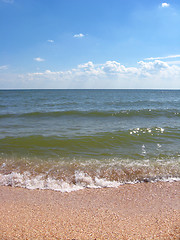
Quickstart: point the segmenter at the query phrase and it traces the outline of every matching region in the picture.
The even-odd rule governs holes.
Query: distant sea
[[[0,90],[0,185],[3,185],[33,189],[50,189],[64,192],[86,188],[116,187],[122,184],[153,181],[180,181],[180,90]]]

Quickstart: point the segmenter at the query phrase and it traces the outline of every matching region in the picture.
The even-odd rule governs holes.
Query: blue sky
[[[109,0],[0,0],[0,88],[86,88],[180,88],[180,0]]]

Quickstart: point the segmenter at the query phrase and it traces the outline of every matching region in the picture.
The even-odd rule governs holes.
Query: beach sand
[[[4,240],[9,239],[13,240],[18,239],[84,239],[142,239],[180,239],[180,182],[167,183],[159,182],[155,183],[141,183],[132,185],[128,184],[115,188],[93,189],[86,189],[68,193],[64,193],[47,190],[29,190],[21,188],[5,187],[0,186],[0,239]]]

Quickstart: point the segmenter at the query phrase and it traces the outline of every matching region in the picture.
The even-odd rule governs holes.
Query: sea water
[[[62,191],[69,191],[87,188],[116,187],[120,184],[153,181],[178,181],[180,177],[180,90],[0,90],[0,185],[4,185],[34,189],[49,189]]]

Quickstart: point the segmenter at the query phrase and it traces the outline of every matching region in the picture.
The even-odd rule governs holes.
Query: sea
[[[0,90],[0,186],[21,187],[31,189],[49,189],[64,192],[69,192],[86,188],[118,187],[123,184],[133,184],[143,182],[170,181],[180,181],[180,90]]]

